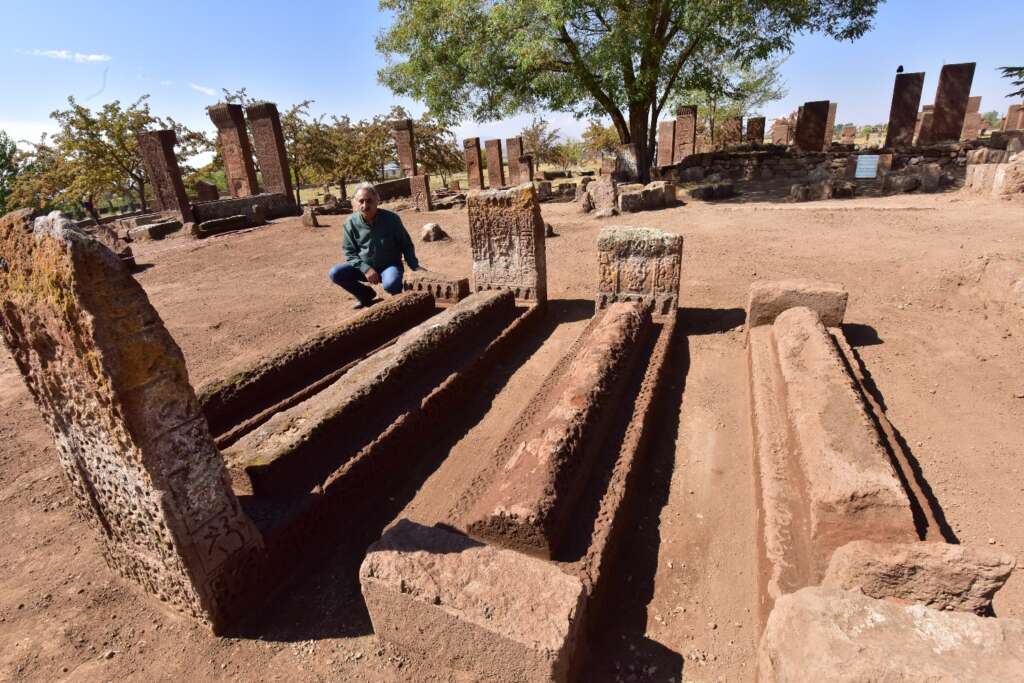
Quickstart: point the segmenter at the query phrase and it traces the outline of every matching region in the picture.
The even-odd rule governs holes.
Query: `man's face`
[[[360,189],[356,194],[353,200],[356,208],[365,219],[370,220],[374,217],[377,211],[378,201],[374,194],[364,189]]]

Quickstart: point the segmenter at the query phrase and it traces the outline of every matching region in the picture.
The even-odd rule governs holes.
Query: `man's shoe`
[[[370,307],[372,305],[378,301],[377,297],[367,301],[359,301],[351,307],[354,310],[358,310]]]

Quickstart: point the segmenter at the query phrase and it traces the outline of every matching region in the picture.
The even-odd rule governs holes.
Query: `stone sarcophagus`
[[[619,301],[642,301],[653,306],[653,314],[662,316],[674,314],[677,306],[681,269],[683,238],[677,235],[647,228],[609,226],[601,231],[598,238],[598,253],[599,273],[597,303],[599,309]]]

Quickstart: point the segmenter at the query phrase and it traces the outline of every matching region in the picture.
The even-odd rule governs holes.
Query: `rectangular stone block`
[[[772,324],[781,313],[790,308],[799,307],[810,308],[817,313],[826,327],[837,327],[842,324],[849,294],[841,284],[801,279],[792,280],[762,281],[753,283],[750,288],[746,316],[747,328]]]
[[[802,151],[822,151],[824,143],[830,107],[830,101],[807,101],[800,110],[797,125],[795,140],[796,147]]]
[[[399,164],[402,174],[407,177],[418,176],[413,120],[409,119],[402,119],[391,122],[392,133],[396,143]]]
[[[936,95],[934,112],[929,139],[932,142],[958,141],[963,127],[976,63],[946,64],[941,69]]]
[[[520,164],[520,160],[524,153],[522,138],[521,136],[511,137],[506,139],[506,149],[509,172],[509,184],[516,185],[532,180],[532,175],[528,176],[524,176],[521,171]]]
[[[771,132],[771,143],[777,145],[789,145],[791,137],[789,123],[782,121],[776,121],[773,125]]]
[[[931,131],[933,121],[934,111],[926,107],[918,116],[915,129],[914,145],[930,145],[933,141]]]
[[[720,124],[720,130],[718,136],[718,144],[721,148],[739,144],[742,140],[742,117],[729,117]]]
[[[469,278],[458,278],[421,269],[417,271],[409,271],[403,278],[403,289],[407,292],[424,292],[430,294],[437,303],[454,304],[469,296],[470,292]]]
[[[532,184],[525,184],[506,190],[472,191],[467,198],[467,204],[473,265],[474,290],[478,292],[491,289],[508,289],[514,292],[517,300],[542,303],[547,299],[546,277],[545,228],[535,190]]]
[[[512,551],[484,545],[442,528],[421,526],[403,518],[371,546],[360,569],[360,585],[377,637],[414,656],[414,679],[432,671],[448,671],[460,679],[493,681],[500,683],[571,681],[573,655],[585,636],[586,596],[581,580],[562,571],[557,565]]]
[[[490,189],[499,189],[506,186],[504,169],[502,148],[500,139],[485,141],[485,148],[487,159],[488,184]]]
[[[914,142],[918,109],[922,93],[925,74],[924,72],[896,74],[885,144],[886,148],[909,146]]]
[[[535,175],[534,160],[532,155],[522,155],[519,159],[520,174],[523,182],[532,182]]]
[[[470,190],[480,190],[484,189],[483,165],[479,138],[467,138],[463,142],[465,162],[468,179],[468,185]]]
[[[697,112],[697,106],[681,106],[677,112],[675,131],[675,152],[673,162],[677,163],[696,152]]]
[[[823,149],[827,150],[831,146],[834,133],[835,122],[837,110],[837,102],[829,102],[828,116],[826,122],[824,134]]]
[[[968,99],[967,112],[968,114],[973,113],[979,113],[981,105],[982,97],[980,96],[970,96]]]
[[[9,213],[0,222],[0,332],[54,441],[75,508],[95,533],[105,560],[112,569],[173,607],[220,629],[245,608],[245,572],[259,563],[264,543],[232,492],[220,454],[214,444],[188,378],[184,357],[143,290],[117,256],[56,212],[32,222],[30,210]],[[151,140],[173,144],[173,131],[144,134]]]
[[[850,145],[855,144],[857,130],[855,126],[846,126],[842,129],[841,138],[842,144]]]
[[[745,138],[746,142],[750,144],[763,144],[765,136],[765,117],[753,117],[747,119],[747,126]]]
[[[639,301],[650,307],[655,315],[674,315],[677,307],[683,246],[683,236],[652,229],[610,226],[601,230],[598,239],[598,288],[596,300],[597,309],[603,308],[615,302]]]
[[[189,222],[193,220],[192,208],[187,196],[174,149],[176,142],[176,133],[172,130],[161,130],[140,133],[138,137],[139,147],[146,173],[151,184],[157,209],[163,211],[173,211],[179,213],[183,222]]]
[[[980,113],[976,112],[969,112],[965,115],[964,124],[960,136],[961,141],[977,140],[980,135],[981,126],[983,121]]]
[[[658,133],[657,164],[659,169],[674,164],[675,140],[674,134],[676,126],[675,121],[664,121],[659,123]]]
[[[254,225],[263,222],[255,220],[260,214],[266,219],[297,215],[297,207],[292,199],[282,194],[269,194],[265,193],[239,198],[225,198],[214,201],[197,203],[193,208],[194,220],[200,222],[239,215],[246,215]]]
[[[398,197],[412,197],[412,191],[411,180],[408,176],[374,184],[381,201],[385,201]]]
[[[208,115],[218,130],[217,142],[223,161],[228,190],[232,197],[244,197],[258,194],[259,190],[255,168],[253,162],[253,155],[248,135],[242,106],[238,104],[221,103],[207,108]]]
[[[421,211],[432,211],[433,207],[429,182],[429,175],[415,175],[410,177],[410,187],[416,210]]]
[[[615,303],[608,307],[586,340],[564,376],[551,409],[525,437],[486,492],[482,494],[467,518],[466,532],[473,537],[539,557],[550,558],[556,553],[568,527],[603,440],[601,426],[630,368],[630,356],[638,347],[638,342],[651,322],[648,310],[639,303]]]
[[[1014,104],[1009,107],[1007,115],[1004,120],[1003,131],[1016,130],[1024,128],[1024,105],[1020,104]]]
[[[290,168],[285,147],[284,137],[276,104],[269,102],[257,102],[246,107],[246,114],[253,137],[253,145],[262,176],[264,192],[277,193],[284,195],[294,202],[294,194]]]

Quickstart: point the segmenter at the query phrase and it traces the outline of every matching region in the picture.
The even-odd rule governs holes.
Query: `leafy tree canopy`
[[[1018,89],[1006,95],[1010,98],[1024,96],[1024,66],[1019,66],[1015,67],[999,67],[1004,78],[1010,79],[1011,84]]]
[[[14,142],[5,131],[0,130],[0,215],[6,214],[7,199],[11,193],[15,177],[18,171],[18,163],[17,148]]]

